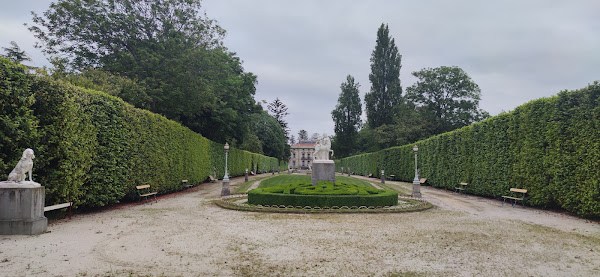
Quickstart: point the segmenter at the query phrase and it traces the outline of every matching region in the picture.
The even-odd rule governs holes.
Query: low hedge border
[[[246,202],[240,202],[248,198],[248,194],[243,194],[239,195],[234,195],[226,196],[214,201],[215,204],[223,208],[242,211],[261,212],[284,213],[300,213],[304,214],[311,213],[390,213],[413,212],[426,210],[432,208],[432,204],[420,198],[413,198],[409,196],[399,196],[398,199],[409,204],[402,204],[402,205],[378,207],[356,206],[349,207],[345,206],[339,207],[312,207],[308,206],[304,207],[280,206],[271,206],[253,205]]]
[[[309,207],[358,206],[356,207],[365,206],[394,206],[398,204],[398,192],[391,190],[385,190],[370,188],[359,187],[350,184],[325,182],[320,182],[316,187],[322,188],[321,194],[317,191],[308,190],[311,188],[316,188],[311,184],[299,183],[285,184],[280,186],[265,188],[258,188],[248,192],[248,201],[250,204],[263,205],[272,205],[274,202],[276,205]],[[303,192],[297,193],[293,193],[294,190]],[[346,194],[351,192],[354,190],[353,194]],[[286,189],[289,192],[285,193]]]

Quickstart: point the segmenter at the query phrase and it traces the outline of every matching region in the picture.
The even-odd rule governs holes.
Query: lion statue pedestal
[[[47,219],[44,215],[45,195],[45,188],[38,183],[32,181],[31,172],[33,165],[33,150],[28,149],[23,153],[23,157],[9,176],[9,180],[0,182],[0,235],[35,235],[47,232]],[[29,181],[25,180],[25,173],[29,173]]]
[[[32,182],[22,182],[21,184],[8,182],[0,182],[0,235],[35,235],[47,232],[47,219],[44,215],[45,195],[45,188],[36,183],[34,184],[22,184],[25,183],[34,183]]]

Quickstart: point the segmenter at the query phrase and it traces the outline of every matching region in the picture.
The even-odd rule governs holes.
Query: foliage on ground
[[[279,175],[281,176],[276,176],[268,179],[261,182],[258,188],[266,188],[283,184],[288,184],[300,182],[311,183],[311,175]],[[340,176],[336,176],[336,181],[342,182],[348,184],[366,187],[373,187],[369,183],[358,179],[348,177]]]
[[[398,193],[394,191],[378,189],[374,188],[367,183],[356,179],[343,177],[337,177],[335,184],[331,182],[321,181],[314,185],[312,183],[309,176],[293,176],[278,176],[265,181],[258,188],[248,192],[248,203],[258,205],[281,205],[321,207],[344,206],[395,206],[398,202]],[[348,183],[342,180],[348,180]]]

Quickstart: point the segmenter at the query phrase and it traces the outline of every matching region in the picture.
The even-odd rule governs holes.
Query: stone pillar
[[[384,184],[385,184],[385,175],[384,170],[381,170],[381,183]]]
[[[47,232],[47,219],[44,215],[45,197],[45,188],[36,183],[27,181],[19,183],[9,182],[3,182],[0,185],[0,235],[35,235]],[[32,183],[36,185],[23,185],[23,183]]]
[[[226,181],[224,178],[222,185],[222,189],[221,196],[226,196],[230,195],[230,183],[228,179]]]
[[[347,167],[347,173],[349,177],[351,174],[350,167]]]
[[[248,182],[248,170],[246,167],[245,172],[245,182]]]
[[[422,197],[420,191],[420,182],[413,182],[413,188],[412,186],[413,191],[412,193],[412,197],[416,198],[420,198]]]

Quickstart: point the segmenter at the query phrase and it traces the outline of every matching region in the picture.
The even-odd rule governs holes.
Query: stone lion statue
[[[8,181],[19,182],[25,181],[27,172],[29,175],[29,181],[33,181],[32,178],[33,159],[35,158],[33,150],[28,148],[23,153],[22,157],[15,167],[11,172],[8,177]]]

